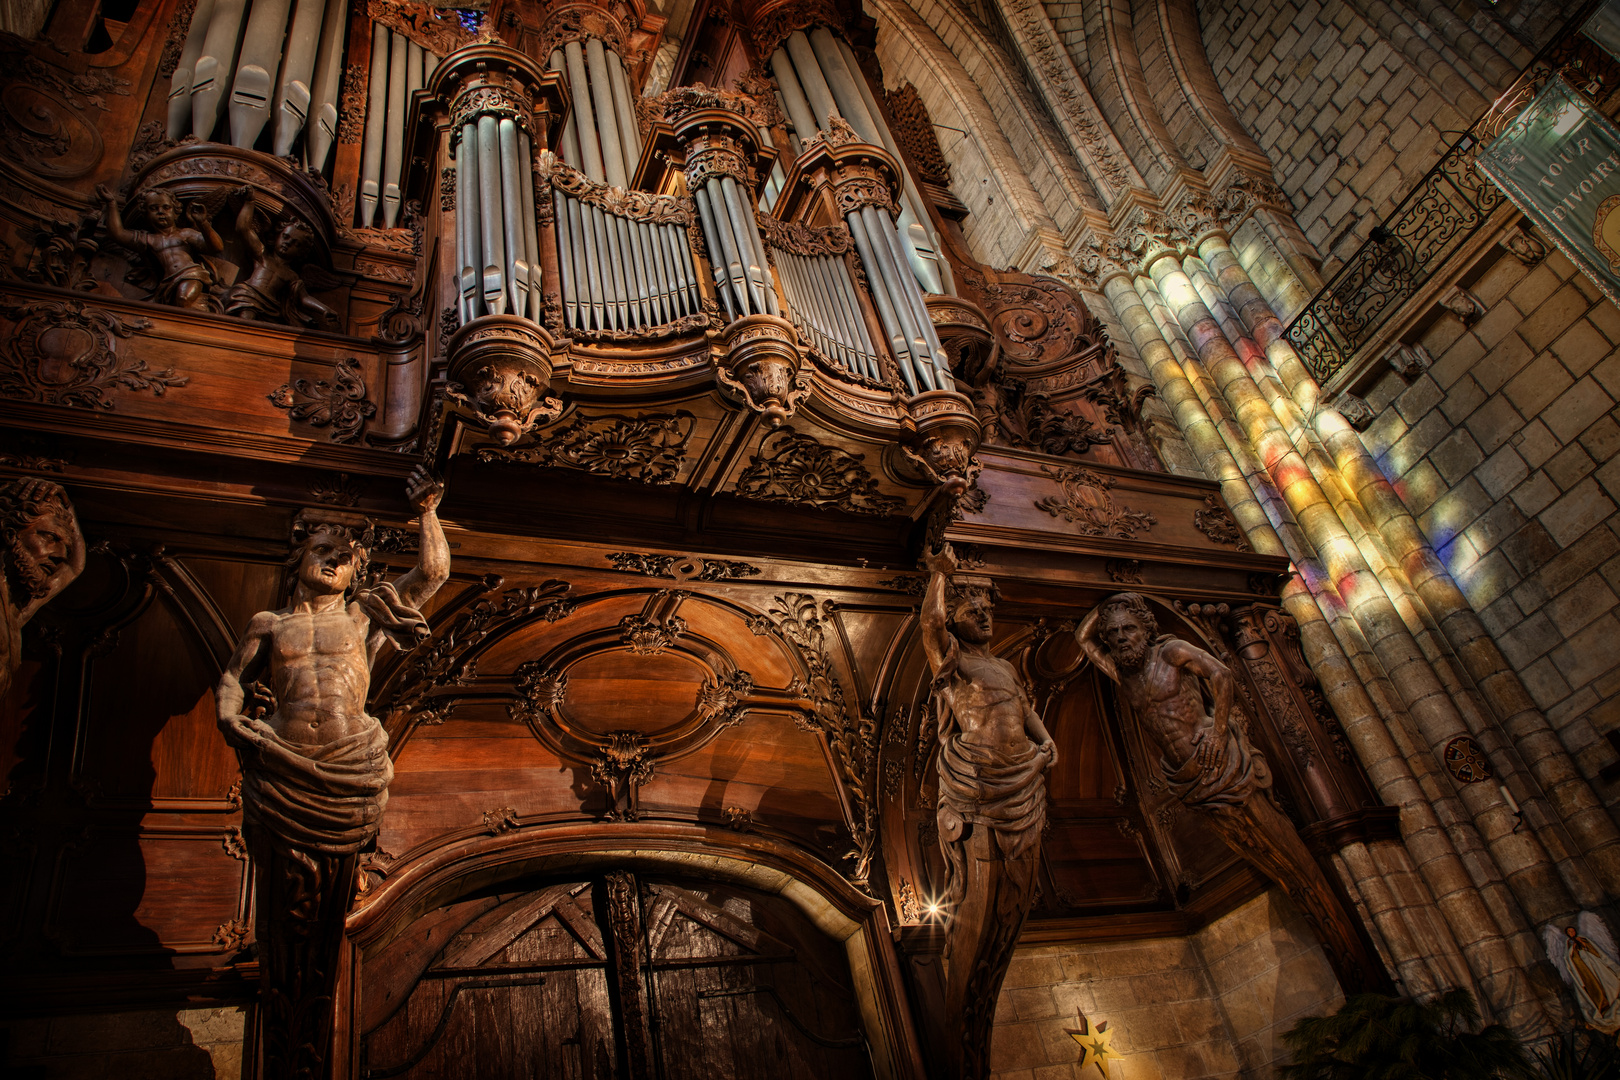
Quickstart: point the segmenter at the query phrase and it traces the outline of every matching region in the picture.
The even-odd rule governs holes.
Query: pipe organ
[[[395,228],[401,209],[400,184],[408,109],[413,93],[423,88],[439,64],[440,58],[403,34],[378,24],[373,27],[364,142],[360,173],[359,224],[367,228],[377,224],[377,209],[382,207],[382,227]]]

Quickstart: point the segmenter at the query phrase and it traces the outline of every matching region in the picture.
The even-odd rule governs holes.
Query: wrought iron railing
[[[1314,376],[1324,383],[1347,366],[1387,319],[1440,271],[1446,259],[1462,247],[1507,197],[1474,166],[1479,151],[1491,142],[1557,72],[1600,103],[1620,85],[1620,65],[1578,29],[1599,5],[1598,0],[1587,0],[1513,83],[1449,150],[1291,323],[1286,334]]]

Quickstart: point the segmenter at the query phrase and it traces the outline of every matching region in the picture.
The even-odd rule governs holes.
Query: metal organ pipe
[[[482,264],[481,245],[481,225],[479,210],[479,184],[476,124],[469,118],[462,128],[462,136],[457,148],[457,196],[456,215],[458,236],[460,240],[458,278],[461,300],[462,324],[468,322],[482,314],[478,293],[479,272]]]
[[[207,32],[193,74],[191,102],[192,108],[192,133],[205,142],[211,138],[219,119],[226,86],[232,79],[237,57],[237,47],[247,0],[215,0],[210,15]]]
[[[277,85],[273,108],[274,122],[272,145],[275,156],[285,156],[290,152],[293,141],[306,124],[311,104],[311,82],[319,46],[326,0],[298,0],[287,36],[286,51]]]
[[[635,116],[634,101],[622,61],[617,53],[609,51],[606,56],[626,165],[632,179],[639,163],[641,154],[640,135]]]
[[[167,116],[167,138],[178,141],[191,131],[193,80],[196,64],[201,55],[215,5],[213,0],[197,0],[182,51],[171,79]]]
[[[528,281],[529,268],[523,235],[521,182],[515,122],[503,116],[498,122],[498,142],[501,182],[501,203],[504,209],[500,219],[504,226],[505,280],[509,294],[507,303],[511,313],[520,317],[527,317]]]
[[[390,51],[390,31],[382,24],[374,24],[373,29],[368,95],[368,121],[365,127],[360,174],[359,217],[361,226],[370,227],[373,223],[381,192],[384,132],[382,120],[387,106],[387,64],[385,60]]]
[[[398,218],[401,200],[400,185],[403,160],[403,131],[407,100],[408,72],[408,40],[402,35],[393,32],[391,36],[388,65],[387,113],[383,123],[378,125],[384,130],[384,151],[382,175],[382,203],[384,227],[393,228]]]
[[[318,171],[324,168],[331,146],[335,143],[337,134],[337,116],[336,105],[340,89],[344,40],[343,30],[348,12],[348,0],[328,0],[324,14],[319,51],[316,61],[314,83],[311,93],[305,141],[306,166]]]
[[[505,248],[503,230],[505,210],[502,194],[502,182],[497,117],[487,113],[478,117],[476,147],[479,169],[479,215],[483,250],[482,295],[486,314],[505,314]]]
[[[791,61],[785,50],[779,47],[772,55],[771,64],[778,83],[783,110],[792,123],[800,140],[810,140],[820,129],[814,115],[801,87]]]

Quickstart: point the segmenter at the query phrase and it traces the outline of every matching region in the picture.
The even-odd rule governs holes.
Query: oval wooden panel
[[[624,649],[590,655],[567,667],[567,688],[562,711],[569,727],[602,737],[611,732],[633,730],[650,736],[681,724],[695,712],[699,691],[709,673],[688,657],[669,651],[654,655],[638,655]]]

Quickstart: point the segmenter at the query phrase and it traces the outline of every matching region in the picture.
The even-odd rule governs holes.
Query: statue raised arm
[[[370,528],[364,517],[325,510],[298,515],[287,567],[287,606],[255,615],[217,685],[216,702],[219,727],[242,761],[244,829],[256,873],[256,926],[266,998],[265,1077],[319,1075],[331,1032],[331,1008],[314,1003],[330,993],[342,923],[354,890],[358,852],[376,837],[393,772],[385,729],[365,711],[372,659],[385,641],[410,649],[430,636],[419,608],[448,578],[450,555],[436,512],[443,487],[419,466],[407,483],[408,498],[420,514],[420,563],[393,583],[364,586]],[[246,686],[261,678],[268,682],[276,707],[266,719],[245,714]]]

